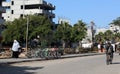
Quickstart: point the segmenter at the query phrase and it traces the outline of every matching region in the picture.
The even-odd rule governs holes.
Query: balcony
[[[55,14],[51,12],[45,11],[43,11],[43,14],[47,15],[53,18],[55,18]]]
[[[55,14],[51,12],[50,12],[46,15],[48,15],[53,18],[55,18]]]
[[[26,11],[25,9],[25,15],[30,14],[36,14],[34,13],[39,14],[43,14],[45,12],[43,10],[35,9],[30,9],[32,10],[27,9]]]
[[[41,8],[49,10],[55,10],[55,6],[50,3],[47,3],[46,1],[42,1],[44,2],[40,5],[43,6]]]

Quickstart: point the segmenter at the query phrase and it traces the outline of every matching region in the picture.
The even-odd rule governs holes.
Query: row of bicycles
[[[63,56],[63,51],[61,49],[55,48],[46,48],[42,49],[38,48],[33,48],[35,49],[29,49],[27,53],[27,57],[30,58],[37,58],[50,59],[57,59],[61,57],[62,54]]]

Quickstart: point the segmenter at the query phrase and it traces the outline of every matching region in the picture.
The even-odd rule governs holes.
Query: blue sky
[[[96,25],[98,28],[103,27],[107,27],[110,22],[111,24],[112,20],[113,20],[120,16],[120,0],[45,0],[49,2],[50,2],[56,6],[56,10],[54,12],[56,15],[55,21],[59,20],[58,19],[58,17],[65,17],[69,19],[70,19],[71,23],[71,24],[75,24],[78,20],[82,20],[88,24],[92,21],[94,21]]]
[[[58,18],[59,17],[64,17],[70,20],[70,21],[72,25],[76,23],[77,23],[78,20],[83,20],[85,23],[90,24],[91,21],[94,21],[96,26],[99,28],[102,27],[107,27],[110,22],[111,24],[112,20],[113,20],[120,16],[120,0],[46,0],[46,1],[51,3],[56,6],[56,7],[55,11],[52,11],[56,14],[56,18],[54,20],[57,24]]]

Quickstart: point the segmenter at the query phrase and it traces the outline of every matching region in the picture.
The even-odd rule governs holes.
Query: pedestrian
[[[12,47],[12,57],[14,58],[18,58],[19,54],[19,50],[20,46],[19,42],[16,40],[14,40]]]
[[[120,56],[120,42],[118,45],[118,52]]]
[[[100,50],[101,46],[99,43],[97,47],[98,47],[98,50]]]
[[[106,45],[106,53],[107,61],[106,59],[107,63],[107,65],[109,61],[111,65],[112,63],[114,50],[113,51],[113,46],[112,45],[109,41]],[[109,58],[109,56],[110,56],[110,57]]]

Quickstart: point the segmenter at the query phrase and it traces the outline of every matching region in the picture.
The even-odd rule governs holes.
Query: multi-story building
[[[13,21],[15,19],[20,17],[24,17],[24,15],[28,15],[32,14],[30,15],[35,14],[42,15],[46,15],[50,18],[51,22],[54,17],[55,19],[55,14],[51,11],[55,10],[55,6],[50,3],[45,2],[47,1],[41,0],[11,0],[8,2],[4,2],[6,1],[2,2],[2,6],[6,8],[7,8],[6,11],[7,12],[2,14],[2,15],[6,21]]]
[[[2,13],[6,12],[5,11],[5,10],[2,6],[2,1],[6,1],[4,0],[0,0],[0,43],[2,39],[2,35],[1,34],[4,28],[4,24],[3,26],[4,21],[2,17]],[[0,45],[1,47],[1,42]]]
[[[2,1],[6,1],[4,0],[0,0],[0,25],[3,24],[4,21],[2,17],[2,13],[6,12],[5,11],[5,10],[2,6]]]
[[[58,23],[59,24],[67,23],[70,24],[70,20],[66,18],[59,18]]]
[[[120,32],[120,27],[116,25],[112,24],[110,24],[109,30],[110,30],[115,33]]]

